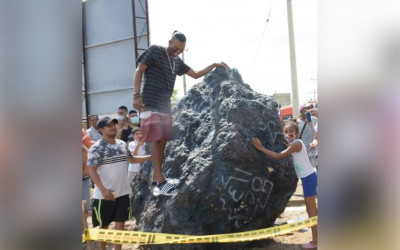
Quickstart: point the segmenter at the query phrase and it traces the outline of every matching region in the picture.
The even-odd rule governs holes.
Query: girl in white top
[[[317,190],[317,175],[310,162],[305,146],[302,141],[298,139],[300,134],[298,123],[292,121],[285,123],[284,130],[285,135],[288,141],[288,148],[279,153],[268,150],[261,145],[261,141],[257,138],[252,138],[252,144],[259,150],[274,159],[279,160],[292,155],[296,173],[298,177],[302,180],[303,189],[307,212],[310,218],[311,217],[317,216],[316,196]],[[317,226],[312,226],[312,241],[302,245],[302,249],[317,249]]]

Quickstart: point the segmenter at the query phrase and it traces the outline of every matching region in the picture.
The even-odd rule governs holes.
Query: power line
[[[260,53],[259,52],[261,48],[266,30],[269,23],[272,10],[273,5],[275,1],[275,0],[272,1],[267,18],[264,28],[262,33],[260,42],[257,50],[256,51],[256,55],[251,68],[250,77],[250,81],[252,81],[253,72],[255,67],[256,62]]]

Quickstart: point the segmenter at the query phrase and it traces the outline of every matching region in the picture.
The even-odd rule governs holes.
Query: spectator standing
[[[90,208],[90,188],[92,184],[91,183],[89,174],[89,170],[87,164],[87,154],[92,144],[92,141],[90,137],[85,131],[86,130],[82,129],[82,197],[83,195],[82,200],[86,201],[85,211],[84,215],[86,220],[88,212]]]
[[[129,195],[131,192],[128,175],[127,166],[128,163],[141,163],[150,160],[152,156],[132,156],[125,142],[116,138],[117,132],[117,126],[118,120],[107,117],[100,119],[97,125],[104,137],[95,143],[90,149],[88,155],[88,163],[90,176],[95,185],[93,196],[94,197],[92,218],[94,227],[107,228],[112,221],[115,221],[115,230],[124,230],[124,225],[131,215]],[[100,250],[104,250],[106,246],[106,242],[99,242]],[[121,245],[116,244],[114,249],[121,250]]]
[[[97,125],[98,119],[99,121],[98,115],[91,115],[90,117],[90,121],[91,127],[85,131],[90,136],[91,140],[95,142],[101,139],[102,137],[102,136],[98,129]]]
[[[306,117],[306,113],[309,109],[313,107],[313,104],[308,103],[300,106],[300,117],[298,120],[297,119],[300,132],[300,137],[299,135],[300,140],[302,140],[304,144],[311,162],[314,168],[316,167],[315,162],[316,150],[310,148],[310,144],[313,142],[315,135],[315,130],[314,126],[312,122],[308,122]]]
[[[130,124],[129,126],[133,129],[137,127],[140,127],[140,120],[138,114],[136,110],[130,110],[129,113],[129,120]],[[128,138],[127,144],[129,145],[130,142],[134,141],[134,139],[132,135],[133,134],[131,130],[131,133]]]
[[[140,120],[138,114],[136,110],[130,110],[129,113],[129,118],[131,123],[131,127],[133,128],[135,127],[139,127],[140,125]]]
[[[118,112],[118,127],[117,125],[118,130],[116,138],[119,139],[123,140],[126,144],[127,143],[129,135],[131,134],[132,128],[130,125],[131,122],[130,121],[128,117],[128,110],[126,106],[120,106],[118,109],[117,114]]]

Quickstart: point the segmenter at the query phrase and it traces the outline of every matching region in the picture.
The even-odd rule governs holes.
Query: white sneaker
[[[165,181],[163,183],[156,185],[153,190],[153,195],[156,196],[162,195],[169,196],[175,195],[177,192],[177,191],[174,186],[174,185],[169,182]]]
[[[167,182],[173,185],[174,185],[175,188],[179,183],[179,179],[166,179]],[[152,188],[153,187],[157,186],[157,182],[154,182],[154,180],[151,184]]]

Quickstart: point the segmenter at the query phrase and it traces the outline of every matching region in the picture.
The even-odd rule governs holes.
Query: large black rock
[[[284,210],[286,205],[296,188],[297,180],[291,156],[277,162],[255,149],[251,144],[251,137],[258,137],[263,145],[277,152],[285,148],[282,128],[278,114],[278,105],[271,97],[257,93],[244,83],[236,69],[217,68],[206,76],[203,81],[195,85],[184,98],[179,101],[173,111],[174,126],[173,131],[173,139],[167,144],[163,170],[166,177],[179,179],[178,194],[173,197],[152,197],[150,186],[152,166],[150,162],[146,163],[134,181],[133,188],[136,193],[133,205],[134,214],[138,219],[140,231],[198,235],[204,235],[247,231],[273,226],[275,220]],[[245,242],[240,244],[165,245],[161,249],[242,249]]]

